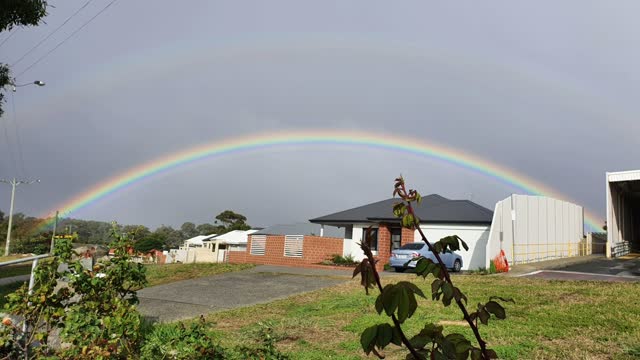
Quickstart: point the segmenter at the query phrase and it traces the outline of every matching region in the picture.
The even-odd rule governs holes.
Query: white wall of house
[[[441,224],[435,225],[423,224],[421,228],[429,240],[433,242],[450,235],[459,235],[469,246],[469,251],[461,251],[457,252],[463,257],[463,269],[475,269],[485,267],[486,257],[486,247],[489,236],[490,229],[490,225]],[[354,224],[351,239],[345,237],[343,248],[343,256],[350,255],[358,262],[364,258],[364,254],[358,244],[362,239],[365,231],[372,224]],[[421,241],[419,233],[415,231],[413,242]]]
[[[476,225],[454,224],[424,224],[420,226],[429,241],[433,243],[445,237],[452,235],[458,235],[469,247],[468,252],[463,249],[456,252],[463,258],[463,269],[465,270],[482,268],[486,266],[486,247],[490,231],[490,225]],[[421,237],[418,231],[416,231],[414,241],[421,241]]]
[[[345,237],[343,245],[343,256],[351,255],[356,261],[363,260],[365,256],[359,245],[362,240],[364,236],[364,229],[368,228],[372,224],[353,224],[353,230],[351,233],[351,238],[348,238],[349,231],[345,229]]]

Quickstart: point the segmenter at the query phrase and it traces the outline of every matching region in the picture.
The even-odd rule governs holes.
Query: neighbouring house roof
[[[189,239],[185,240],[184,243],[186,245],[198,245],[202,246],[203,245],[203,241],[207,240],[216,236],[216,234],[211,234],[209,235],[199,235]]]
[[[254,233],[257,235],[311,235],[320,236],[321,225],[309,223],[295,223],[293,224],[281,224],[270,226]],[[344,238],[344,231],[333,226],[325,226],[323,233],[323,237],[329,237]]]
[[[421,204],[413,204],[415,212],[421,223],[458,223],[481,224],[490,224],[494,213],[490,210],[469,200],[451,200],[435,194],[422,197]],[[392,198],[365,205],[316,218],[310,220],[310,222],[318,224],[341,225],[353,223],[382,222],[397,222],[400,220],[393,215],[393,205],[401,201],[397,198]]]
[[[252,229],[248,230],[235,230],[222,234],[210,239],[210,241],[216,241],[222,244],[246,244],[248,235],[254,233],[258,231],[257,229]]]

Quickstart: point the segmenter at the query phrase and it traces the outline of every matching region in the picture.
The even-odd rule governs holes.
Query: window
[[[347,225],[345,228],[345,239],[352,239],[353,237],[353,225]]]
[[[402,229],[400,228],[395,227],[390,229],[391,239],[391,250],[395,250],[400,248],[401,244],[401,239]]]
[[[251,238],[251,243],[250,254],[253,255],[265,255],[266,239],[266,235],[252,235]]]
[[[378,228],[366,229],[367,228],[363,229],[362,237],[362,241],[366,241],[367,239],[367,230],[369,230],[370,231],[371,239],[370,247],[372,251],[377,251],[378,249]]]
[[[304,235],[285,235],[284,248],[284,256],[289,257],[294,257],[303,258],[303,245]]]
[[[404,250],[421,250],[426,244],[418,242],[416,243],[409,243],[404,245],[399,249]]]

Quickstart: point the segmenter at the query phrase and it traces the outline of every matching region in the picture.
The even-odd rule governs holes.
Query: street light
[[[17,88],[17,87],[21,87],[31,85],[36,85],[41,87],[46,85],[45,82],[38,80],[35,81],[30,83],[19,84],[15,84],[15,78],[14,81],[9,84],[13,86],[12,87],[13,92],[16,92]]]
[[[15,189],[17,185],[25,184],[27,185],[35,183],[39,183],[40,181],[39,179],[35,180],[17,180],[14,178],[10,180],[0,179],[0,182],[12,185],[11,200],[10,205],[8,226],[6,242],[5,247],[5,256],[9,256],[12,225],[12,220],[14,203]]]
[[[10,184],[12,187],[10,208],[7,235],[5,247],[5,256],[9,255],[10,249],[10,245],[12,225],[12,220],[14,203],[15,189],[17,185],[26,184],[26,185],[40,182],[40,180],[18,180],[14,178],[10,180],[0,179],[0,182],[3,183]],[[17,87],[22,87],[30,85],[45,86],[45,82],[38,80],[31,82],[33,83],[15,84],[15,78],[8,83],[12,86],[13,93],[17,91]]]

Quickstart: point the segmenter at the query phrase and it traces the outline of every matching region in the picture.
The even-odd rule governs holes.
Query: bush
[[[271,360],[287,360],[287,356],[279,352],[275,347],[275,340],[270,327],[259,323],[257,331],[262,343],[256,347],[242,346],[238,348],[224,348],[216,342],[211,331],[207,330],[207,324],[202,316],[200,319],[187,325],[183,323],[173,324],[158,324],[153,327],[146,337],[140,352],[140,360],[166,359],[171,360],[204,360],[208,359],[245,360],[251,359],[260,360],[266,359]]]
[[[183,360],[190,359],[224,359],[228,358],[224,349],[214,342],[211,334],[207,331],[205,320],[201,317],[199,321],[194,322],[187,326],[183,323],[175,324],[161,324],[153,326],[152,330],[146,337],[140,352],[140,359],[146,359],[150,360],[159,359]]]
[[[351,254],[344,256],[343,256],[339,254],[334,254],[334,256],[333,254],[329,260],[331,266],[332,265],[346,265],[344,266],[356,265],[358,262],[354,260],[353,256]]]

